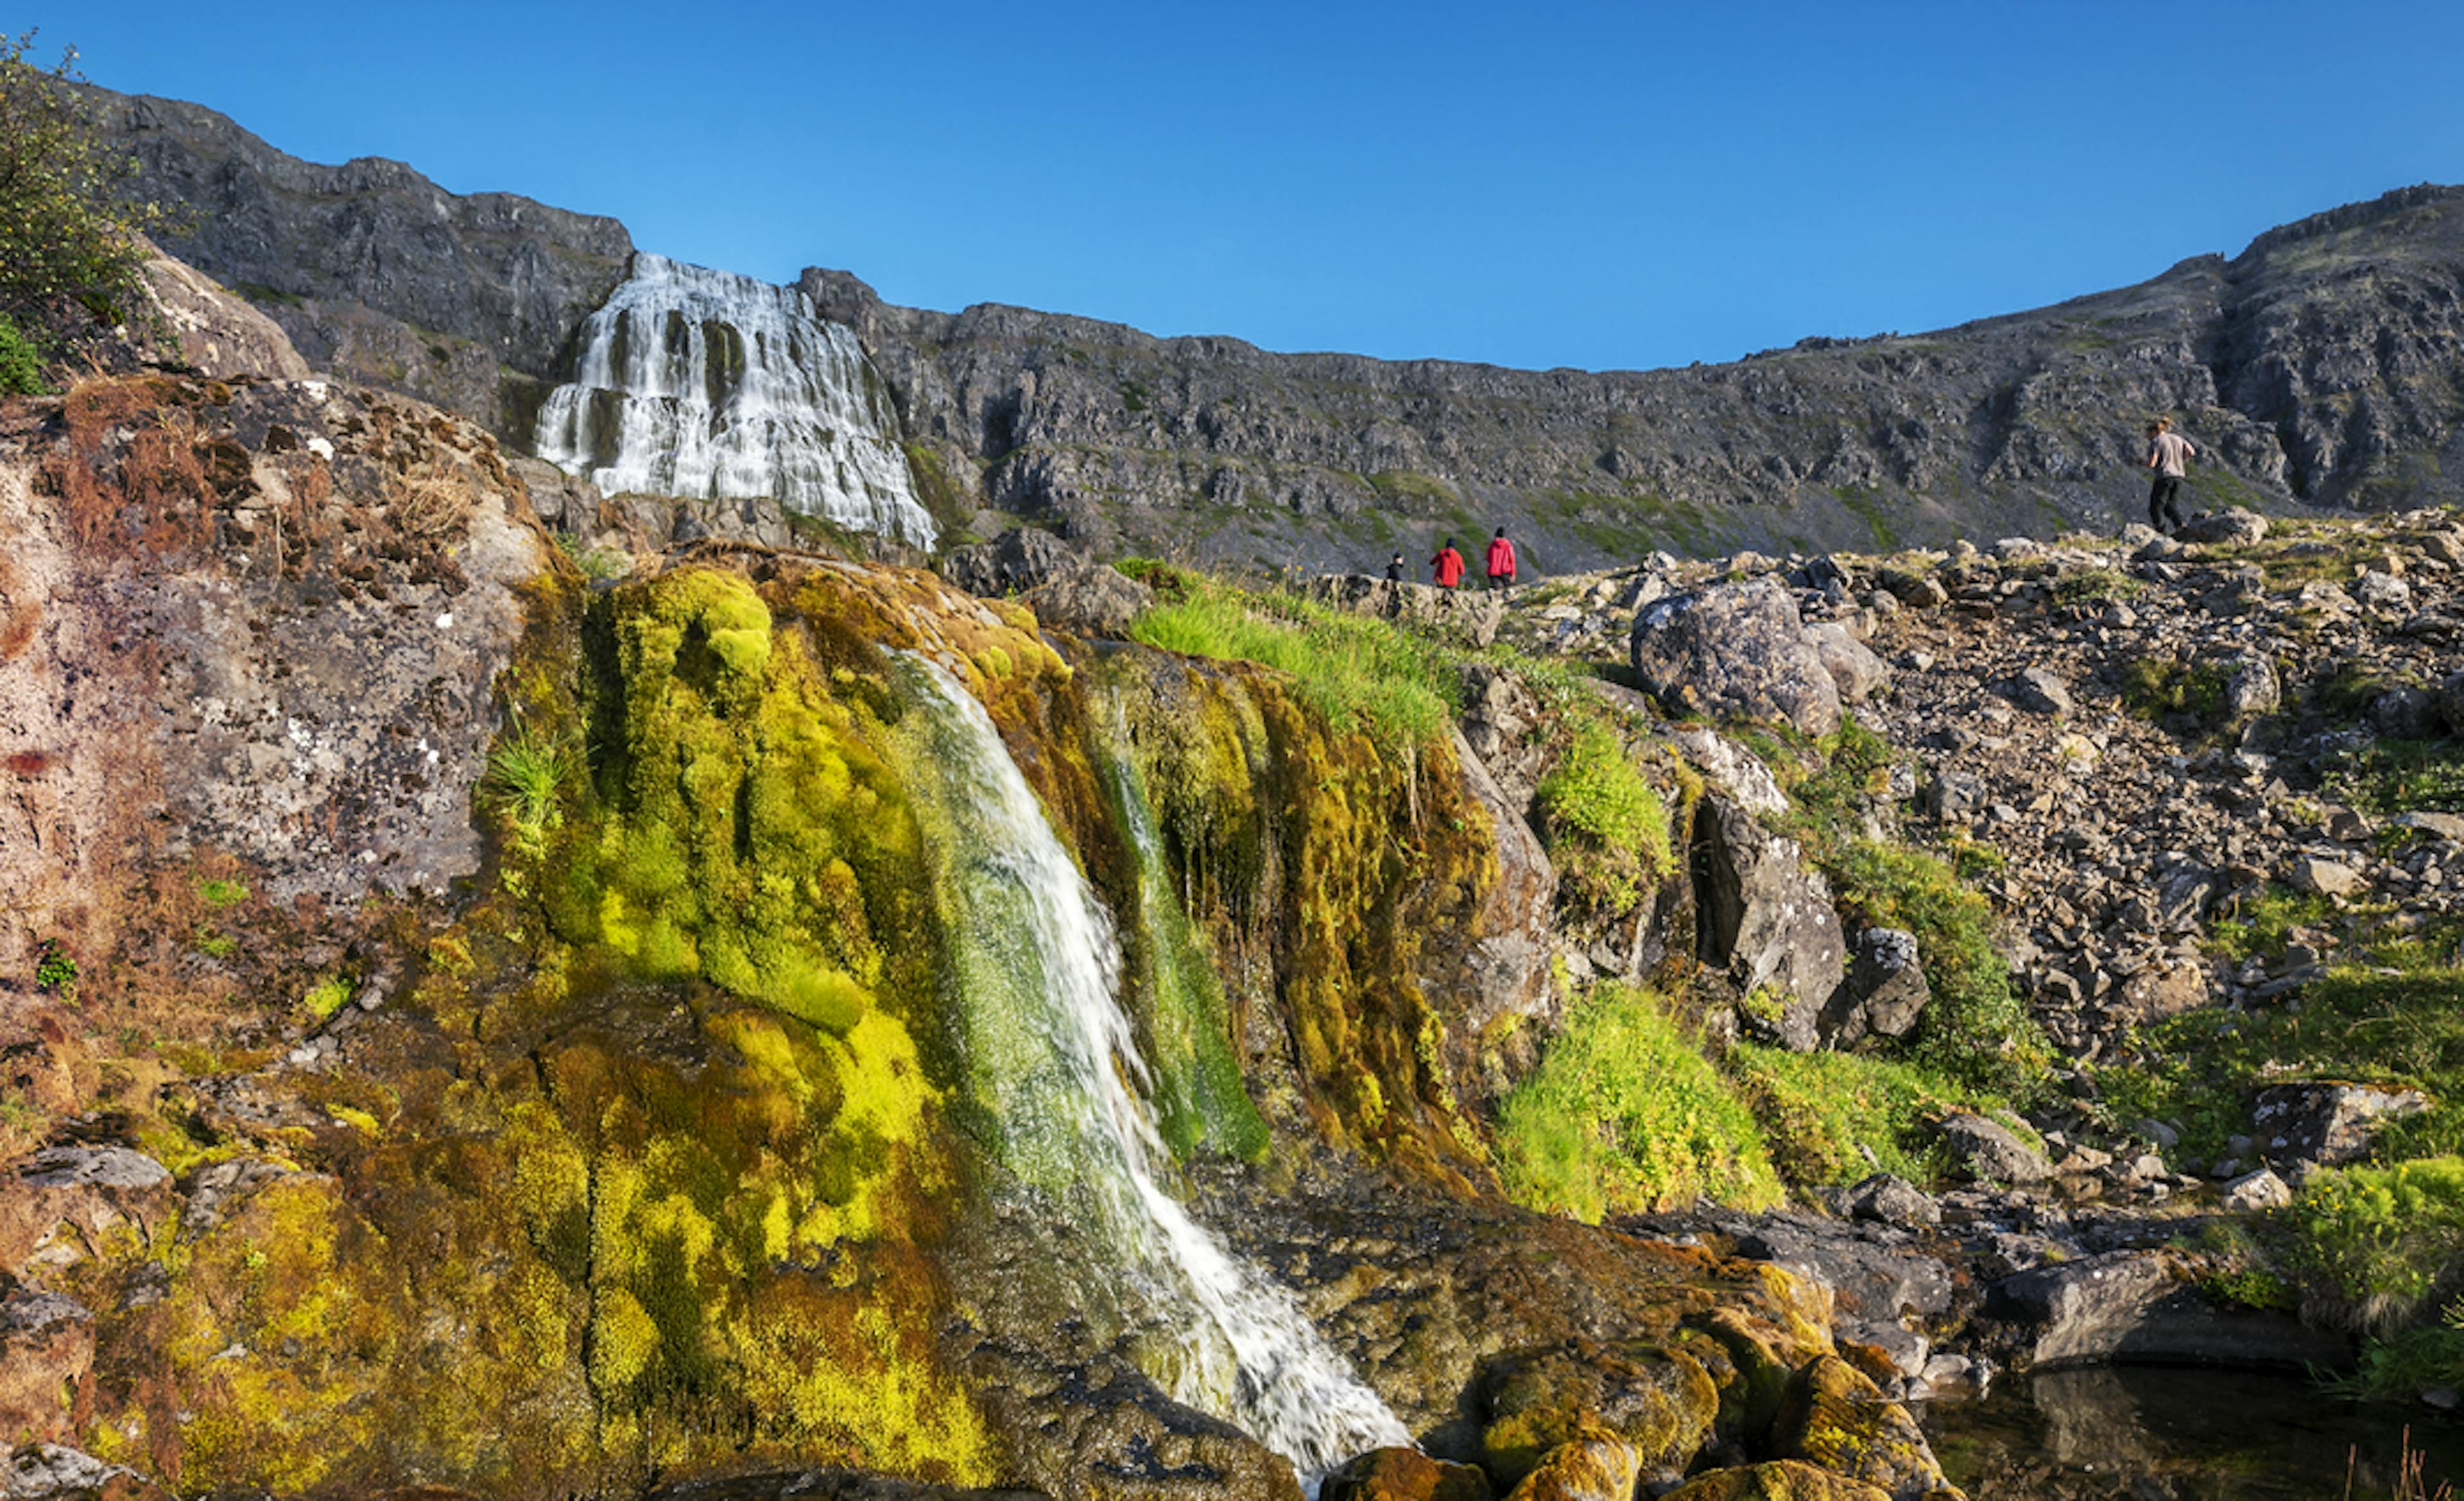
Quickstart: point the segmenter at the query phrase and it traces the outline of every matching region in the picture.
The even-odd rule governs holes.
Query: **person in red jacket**
[[[1492,589],[1508,587],[1513,585],[1517,571],[1516,554],[1512,542],[1507,538],[1504,528],[1499,527],[1487,548],[1485,563],[1488,585]]]
[[[1458,585],[1464,572],[1464,560],[1450,537],[1431,562],[1434,582],[1438,587],[1452,589]]]

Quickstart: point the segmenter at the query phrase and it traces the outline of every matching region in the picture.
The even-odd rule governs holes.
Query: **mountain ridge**
[[[2147,281],[1912,335],[1808,339],[1733,362],[1641,371],[1529,370],[1479,363],[1270,351],[1230,335],[1154,336],[1120,323],[987,301],[950,313],[891,305],[851,272],[808,267],[796,282],[826,316],[855,328],[896,409],[918,481],[961,541],[1019,522],[1051,526],[1099,550],[1346,568],[1502,524],[1525,541],[1529,564],[1551,572],[1667,551],[1884,546],[2112,524],[2140,515],[2139,428],[2149,414],[2170,412],[2211,460],[2192,480],[2198,503],[2383,509],[2464,499],[2464,188],[2421,184],[2265,231],[2236,256],[2191,255]],[[107,130],[142,164],[138,190],[197,208],[198,226],[167,247],[259,301],[314,363],[466,412],[527,450],[539,403],[572,364],[575,331],[622,277],[634,247],[621,223],[502,194],[451,195],[405,165],[368,157],[333,168],[297,162],[205,107],[94,91]]]

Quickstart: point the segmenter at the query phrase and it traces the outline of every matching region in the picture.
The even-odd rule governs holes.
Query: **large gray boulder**
[[[1020,599],[1045,624],[1084,634],[1118,637],[1136,615],[1154,603],[1153,592],[1144,585],[1081,554],[1048,531],[1015,527],[991,542],[956,549],[944,560],[943,572],[951,582],[979,597]]]
[[[2261,1144],[2262,1154],[2273,1163],[2338,1165],[2367,1158],[2380,1129],[2387,1122],[2422,1113],[2430,1107],[2428,1097],[2419,1090],[2341,1082],[2277,1084],[2260,1093],[2253,1106],[2254,1133]]]
[[[2005,1278],[1988,1290],[1985,1317],[2010,1326],[2012,1355],[2018,1363],[2038,1368],[2114,1362],[2224,1365],[2244,1368],[2335,1368],[2349,1362],[2351,1350],[2348,1336],[2306,1328],[2293,1316],[2211,1305],[2164,1251],[2120,1250],[2026,1270]]]
[[[1970,1178],[2006,1184],[2027,1184],[2052,1178],[2055,1169],[2045,1156],[2000,1123],[1974,1114],[1953,1114],[1943,1120],[1940,1131],[1949,1154]]]
[[[1722,796],[1707,793],[1697,806],[1694,842],[1702,857],[1698,870],[1702,960],[1727,970],[1742,994],[1777,1002],[1776,1015],[1749,1004],[1746,1009],[1748,1022],[1795,1051],[1811,1050],[1817,1043],[1817,1016],[1840,984],[1844,968],[1844,937],[1826,880],[1806,867],[1797,842],[1767,829],[1743,808]]]
[[[193,267],[156,252],[140,270],[161,327],[177,346],[179,360],[203,374],[218,379],[240,377],[285,380],[306,379],[311,369],[278,324]]]
[[[1912,1029],[1930,997],[1929,985],[1921,966],[1915,936],[1903,929],[1871,928],[1859,933],[1847,978],[1823,1011],[1826,1039],[1835,1048],[1852,1048],[1870,1035],[1903,1037]]]
[[[1792,592],[1774,579],[1764,578],[1670,596],[1648,604],[1638,613],[1631,642],[1631,662],[1642,685],[1677,712],[1727,717],[1785,720],[1811,736],[1836,732],[1842,717],[1840,689],[1821,648],[1809,638]]]

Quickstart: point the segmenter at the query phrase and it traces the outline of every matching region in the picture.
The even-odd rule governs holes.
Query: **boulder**
[[[1461,729],[1465,741],[1516,808],[1528,808],[1551,757],[1548,714],[1518,673],[1484,663],[1470,663],[1461,669]]]
[[[273,380],[305,380],[313,373],[281,327],[260,311],[185,262],[156,251],[140,268],[143,284],[165,329],[176,342],[180,361],[210,378],[226,380],[240,377]]]
[[[2450,735],[2464,735],[2464,672],[2457,672],[2443,677],[2434,691],[2436,708],[2442,723]]]
[[[2248,652],[2233,658],[2227,665],[2223,704],[2230,717],[2237,719],[2275,713],[2281,706],[2280,683],[2270,660],[2263,653]]]
[[[1838,622],[1825,622],[1806,627],[1806,638],[1813,644],[1833,679],[1840,698],[1844,704],[1859,704],[1888,686],[1891,673],[1883,661]]]
[[[1932,1197],[1896,1175],[1884,1173],[1871,1176],[1847,1189],[1839,1200],[1840,1212],[1852,1218],[1905,1228],[1939,1226],[1942,1219],[1941,1206]]]
[[[1633,1445],[1616,1438],[1587,1438],[1559,1445],[1509,1492],[1512,1501],[1633,1501],[1642,1470],[1642,1458]]]
[[[2435,734],[2443,721],[2436,695],[2431,692],[2418,687],[2399,686],[2381,693],[2369,703],[2368,719],[2380,736],[2403,739],[2421,739]]]
[[[2350,1360],[2351,1341],[2343,1335],[2309,1329],[2290,1315],[2213,1306],[2184,1279],[2165,1253],[2152,1250],[2121,1250],[2036,1268],[2003,1278],[1988,1290],[1984,1316],[2013,1326],[2014,1360],[2037,1368],[2116,1361],[2214,1364],[2257,1369],[2340,1368]]]
[[[2368,882],[2363,872],[2341,861],[2314,856],[2300,856],[2294,860],[2287,873],[2288,882],[2299,891],[2340,898],[2351,897],[2367,888]]]
[[[2292,1203],[2293,1192],[2290,1186],[2271,1169],[2262,1168],[2231,1180],[2223,1185],[2219,1201],[2227,1210],[2239,1213],[2255,1213],[2286,1207]]]
[[[1792,1050],[1806,1051],[1816,1046],[1819,1010],[1838,988],[1844,970],[1844,940],[1828,884],[1819,873],[1807,870],[1797,842],[1766,829],[1741,806],[1708,793],[1697,805],[1694,828],[1700,929],[1700,957],[1708,964],[1727,968],[1743,995],[1772,991],[1779,1003],[1777,1016],[1748,1017]]]
[[[2068,687],[2058,674],[2042,668],[2030,668],[2017,674],[1993,683],[1991,691],[2030,712],[2057,717],[2067,717],[2076,713],[2076,705]]]
[[[2262,1155],[2274,1164],[2341,1165],[2368,1157],[2381,1123],[2420,1114],[2430,1108],[2427,1096],[2418,1090],[2336,1082],[2280,1084],[2261,1091],[2253,1105],[2254,1133]]]
[[[1887,567],[1877,574],[1877,585],[1903,606],[1920,609],[1937,608],[1947,603],[1948,595],[1943,585],[1933,577]]]
[[[1476,1467],[1435,1459],[1408,1447],[1382,1447],[1357,1457],[1325,1477],[1318,1501],[1490,1501],[1495,1493],[1485,1471]]]
[[[2202,514],[2176,531],[2176,539],[2182,542],[2208,544],[2242,545],[2257,542],[2266,537],[2269,527],[2265,519],[2242,507],[2232,507],[2222,511]]]
[[[1084,634],[1116,636],[1125,631],[1131,619],[1153,603],[1152,590],[1111,568],[1081,555],[1056,535],[1033,528],[1013,528],[993,541],[952,550],[942,562],[944,577],[978,597],[1021,599],[1046,624]]]
[[[1661,1482],[1676,1479],[1711,1432],[1722,1403],[1714,1379],[1693,1356],[1646,1341],[1602,1343],[1579,1340],[1494,1358],[1482,1368],[1477,1389],[1486,1419],[1481,1439],[1483,1462],[1493,1480],[1515,1490],[1556,1451],[1584,1440],[1610,1439],[1626,1448],[1626,1496],[1638,1473]]]
[[[1775,580],[1765,578],[1675,595],[1645,605],[1635,618],[1630,658],[1640,683],[1677,713],[1725,717],[1786,720],[1808,735],[1827,735],[1837,729],[1841,716],[1839,689],[1819,649],[1809,639],[1792,592]]]
[[[1920,964],[1915,935],[1900,929],[1869,928],[1859,935],[1845,981],[1822,1010],[1826,1040],[1834,1048],[1852,1048],[1870,1035],[1903,1037],[1913,1028],[1931,993]]]
[[[1737,1242],[1738,1253],[1778,1267],[1829,1290],[1837,1315],[1857,1322],[1884,1323],[1910,1316],[1935,1320],[1952,1310],[1954,1281],[1948,1267],[1906,1233],[1873,1223],[1844,1222],[1820,1216],[1784,1212],[1763,1216]]]
[[[1777,1456],[1803,1460],[1879,1490],[1898,1501],[1922,1501],[1938,1494],[1949,1485],[1920,1427],[1904,1407],[1886,1400],[1870,1378],[1835,1355],[1819,1358],[1796,1374],[1774,1427],[1770,1447]]]
[[[1946,1145],[1957,1164],[1972,1179],[2006,1184],[2028,1184],[2053,1177],[2054,1168],[2044,1156],[2006,1127],[1985,1116],[1962,1113],[1947,1116],[1939,1128]]]
[[[1892,1501],[1892,1493],[1860,1480],[1851,1479],[1798,1460],[1782,1460],[1714,1470],[1694,1476],[1661,1501]],[[1938,1495],[1954,1496],[1958,1493],[1946,1489]]]

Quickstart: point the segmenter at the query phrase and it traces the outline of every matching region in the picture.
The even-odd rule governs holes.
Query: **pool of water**
[[[2464,1484],[2464,1424],[2421,1408],[2358,1404],[2328,1398],[2300,1377],[2153,1368],[2098,1368],[2043,1373],[2006,1380],[1984,1402],[1929,1404],[1920,1418],[1949,1479],[1981,1501],[2346,1501],[2438,1495],[2441,1485]],[[2399,1491],[2408,1439],[2426,1489]]]

